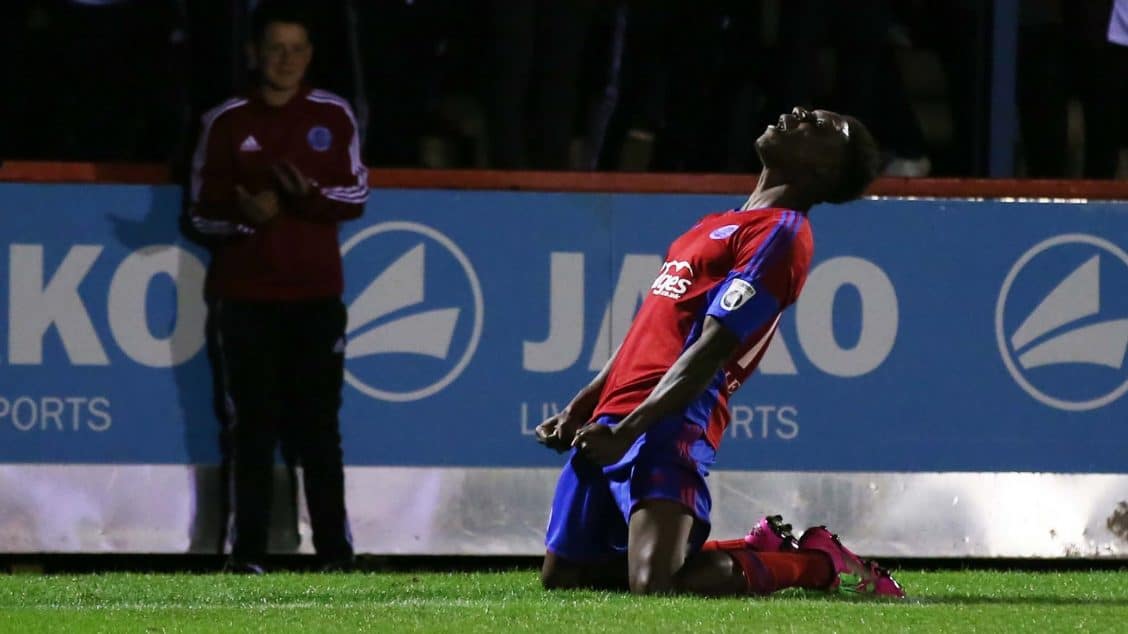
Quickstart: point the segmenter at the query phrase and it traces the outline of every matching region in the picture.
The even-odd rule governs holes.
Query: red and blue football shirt
[[[782,311],[796,301],[807,276],[813,250],[813,240],[806,214],[790,210],[773,208],[743,211],[730,211],[707,216],[671,244],[664,262],[616,356],[602,392],[595,415],[625,416],[640,405],[682,353],[700,337],[706,316],[713,317],[742,341],[706,390],[685,412],[686,419],[704,427],[711,446],[717,447],[729,420],[728,399],[756,368],[776,330]]]

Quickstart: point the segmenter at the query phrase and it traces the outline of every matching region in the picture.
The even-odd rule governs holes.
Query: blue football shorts
[[[662,499],[681,503],[697,518],[690,539],[691,552],[697,551],[709,536],[711,497],[706,484],[708,470],[715,460],[715,449],[706,441],[704,429],[679,415],[660,420],[639,437],[618,463],[604,467],[595,464],[573,449],[558,481],[546,532],[546,548],[569,562],[594,562],[625,555],[627,551],[628,523],[632,512],[644,501]],[[602,416],[595,421],[599,424],[612,425],[618,422],[618,417]]]

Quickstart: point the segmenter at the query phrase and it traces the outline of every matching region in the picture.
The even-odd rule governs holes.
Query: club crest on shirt
[[[263,149],[257,140],[253,135],[248,135],[242,142],[239,148],[241,152],[258,152]]]
[[[742,306],[756,294],[756,289],[749,283],[739,278],[735,278],[731,280],[728,288],[722,297],[720,304],[723,309],[727,311],[734,311]]]
[[[726,225],[715,229],[708,235],[712,239],[719,240],[727,238],[737,231],[740,225],[732,224],[730,225]]]
[[[311,128],[307,134],[307,142],[312,149],[319,152],[323,152],[329,149],[332,141],[332,135],[330,131],[327,127],[318,125]]]

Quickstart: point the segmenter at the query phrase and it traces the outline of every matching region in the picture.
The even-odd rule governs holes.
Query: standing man
[[[537,439],[550,448],[572,452],[558,482],[548,524],[542,582],[549,588],[587,586],[628,588],[635,593],[684,593],[706,595],[764,594],[794,586],[902,597],[904,592],[886,571],[848,551],[825,527],[812,527],[796,543],[776,518],[764,518],[747,538],[705,543],[710,529],[711,498],[705,479],[729,420],[728,399],[755,370],[777,327],[782,311],[796,301],[805,282],[814,247],[807,211],[819,202],[842,203],[858,198],[878,173],[878,154],[873,137],[857,119],[826,111],[794,108],[760,136],[755,145],[764,167],[755,190],[742,209],[707,216],[670,244],[663,267],[618,351],[594,380],[577,394],[564,411],[536,427]]]
[[[230,99],[204,115],[200,141],[193,160],[190,215],[197,231],[222,237],[213,253],[206,288],[218,329],[219,364],[231,426],[234,526],[231,569],[259,574],[267,546],[275,449],[280,437],[292,440],[302,468],[315,549],[324,568],[339,569],[353,565],[353,551],[344,500],[344,482],[338,414],[343,377],[346,313],[342,300],[343,282],[337,223],[360,216],[368,196],[366,168],[361,163],[356,120],[347,102],[334,94],[309,87],[304,81],[313,53],[309,28],[298,3],[264,2],[254,12],[248,53],[258,71],[257,84],[247,94]]]

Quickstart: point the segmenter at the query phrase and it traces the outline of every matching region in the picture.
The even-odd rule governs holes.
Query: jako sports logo
[[[1125,359],[1128,348],[1128,292],[1128,253],[1106,239],[1084,234],[1068,234],[1054,237],[1037,244],[1020,257],[1004,280],[996,307],[995,322],[997,343],[1006,367],[1014,379],[1028,394],[1045,405],[1068,411],[1081,411],[1099,408],[1115,401],[1128,390],[1128,370]]]
[[[386,401],[402,402],[418,400],[438,393],[458,377],[471,361],[481,336],[484,314],[482,288],[470,260],[453,241],[433,228],[417,223],[400,221],[377,224],[350,237],[340,248],[354,279],[358,272],[367,283],[349,284],[345,380],[352,386],[370,397]]]

